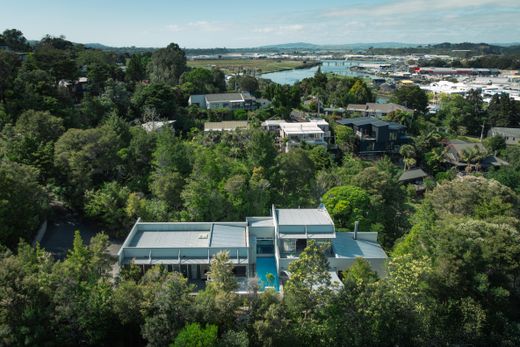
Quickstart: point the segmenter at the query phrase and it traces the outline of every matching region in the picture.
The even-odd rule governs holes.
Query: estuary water
[[[322,60],[321,71],[324,73],[332,73],[345,76],[350,76],[367,77],[371,76],[368,72],[351,71],[350,67],[368,63],[381,63],[377,61],[337,60]],[[315,66],[311,68],[301,69],[295,69],[276,72],[263,74],[259,77],[272,80],[274,82],[281,84],[287,84],[292,85],[301,80],[307,78],[314,76],[319,67]]]

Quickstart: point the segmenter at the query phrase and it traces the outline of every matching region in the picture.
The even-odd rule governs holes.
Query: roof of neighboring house
[[[168,125],[175,123],[175,120],[171,120],[167,121],[155,121],[147,122],[140,125],[146,130],[144,131],[150,132],[152,131],[161,129],[163,126]]]
[[[210,94],[206,94],[205,97],[207,102],[240,102],[242,101],[254,99],[249,93],[243,92],[245,93],[230,93]]]
[[[399,181],[402,182],[410,181],[422,178],[428,177],[428,173],[427,175],[422,169],[418,168],[416,169],[408,170],[404,172],[403,173],[399,178]]]
[[[248,124],[248,121],[224,121],[220,122],[206,122],[204,125],[204,131],[232,131],[237,129],[238,128],[247,128]]]
[[[322,134],[325,132],[314,122],[304,122],[300,123],[280,123],[280,127],[284,133],[289,134]]]
[[[462,159],[464,151],[468,151],[475,148],[484,153],[488,153],[484,146],[480,142],[476,143],[469,142],[455,139],[456,140],[450,140],[447,144],[447,146],[454,149],[455,153],[451,152],[447,152],[445,155],[446,159],[453,164],[461,166],[468,165]],[[485,167],[490,166],[498,166],[509,165],[509,163],[493,155],[490,155],[481,160],[481,164]]]
[[[495,133],[503,136],[507,136],[516,137],[520,138],[520,128],[497,127],[494,127],[490,129],[491,134],[492,133]]]
[[[455,139],[456,140],[452,140],[448,141],[448,146],[453,147],[451,148],[455,149],[459,156],[461,156],[463,152],[464,151],[471,150],[475,148],[482,152],[487,152],[487,151],[483,145],[479,142],[474,143]]]
[[[338,124],[346,125],[361,126],[369,124],[373,126],[379,127],[384,126],[388,126],[393,129],[398,130],[407,128],[405,126],[394,122],[388,122],[380,120],[376,118],[370,117],[358,117],[356,118],[346,118],[338,120],[337,121]]]
[[[334,224],[330,216],[325,208],[318,208],[314,209],[276,209],[276,212],[278,225],[332,225]]]
[[[378,103],[368,103],[364,104],[352,104],[348,105],[347,110],[350,111],[364,112],[389,113],[399,110],[406,112],[412,112],[414,111],[404,106],[393,103],[380,104]]]

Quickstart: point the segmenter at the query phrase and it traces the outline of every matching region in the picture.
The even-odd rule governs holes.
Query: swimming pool
[[[269,286],[274,288],[277,291],[279,291],[279,279],[276,267],[276,261],[274,257],[257,257],[256,262],[256,272],[259,279],[259,286],[261,291],[265,290]],[[271,283],[268,281],[267,276],[270,272],[274,277]]]

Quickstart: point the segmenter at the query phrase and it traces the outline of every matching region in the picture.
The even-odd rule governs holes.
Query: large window
[[[258,238],[257,241],[257,254],[274,254],[274,240],[271,238]]]
[[[296,240],[294,239],[286,239],[282,241],[282,252],[287,253],[295,252],[296,250]]]

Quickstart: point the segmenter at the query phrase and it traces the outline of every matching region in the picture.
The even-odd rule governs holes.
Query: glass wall
[[[256,248],[257,252],[257,255],[270,255],[274,254],[274,239],[272,238],[257,238]]]

